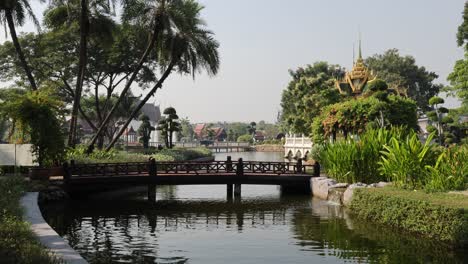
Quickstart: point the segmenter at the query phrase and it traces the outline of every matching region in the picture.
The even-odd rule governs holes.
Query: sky
[[[463,57],[463,50],[456,45],[456,31],[462,20],[462,13],[465,0],[327,0],[199,0],[205,7],[201,14],[220,43],[221,64],[219,73],[214,78],[200,73],[194,78],[173,73],[151,101],[163,107],[174,106],[181,117],[187,117],[193,122],[236,121],[265,121],[274,122],[280,109],[281,94],[290,80],[288,70],[311,64],[317,61],[327,61],[333,64],[339,64],[349,69],[352,67],[353,45],[357,48],[359,32],[361,32],[363,57],[379,54],[391,48],[398,48],[401,54],[414,56],[417,64],[440,75],[437,82],[447,84],[446,78],[453,68],[455,61]],[[44,6],[32,0],[37,17],[41,17]],[[33,31],[34,27],[28,23],[18,31]],[[146,93],[136,88],[133,92],[138,95]],[[0,33],[0,42],[4,41],[5,35]],[[455,100],[450,100],[449,105],[456,106]]]

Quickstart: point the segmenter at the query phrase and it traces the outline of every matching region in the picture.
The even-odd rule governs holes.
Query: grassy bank
[[[85,148],[78,148],[68,151],[66,160],[74,160],[78,163],[103,163],[126,162],[146,162],[151,157],[155,158],[158,161],[179,161],[194,160],[194,159],[211,157],[213,155],[210,149],[202,147],[197,148],[179,148],[156,150],[153,152],[147,154],[139,153],[129,153],[122,151],[112,150],[108,152],[100,151],[95,151],[89,155],[85,155]]]
[[[23,178],[16,177],[0,178],[0,263],[61,263],[49,255],[46,249],[43,248],[36,239],[30,228],[29,224],[22,219],[22,210],[19,201],[22,195],[28,188],[27,184]]]
[[[351,205],[352,212],[359,217],[375,222],[392,226],[407,231],[423,235],[429,238],[454,244],[460,245],[464,245],[468,244],[468,196],[443,193],[436,193],[428,194],[422,191],[412,191],[393,188],[368,188],[364,189],[356,189],[353,198]]]

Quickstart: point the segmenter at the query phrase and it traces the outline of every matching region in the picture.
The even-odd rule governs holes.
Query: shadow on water
[[[205,193],[209,188],[193,190],[188,187],[160,186],[158,190],[158,201],[153,205],[144,200],[144,194],[134,194],[129,198],[118,200],[78,200],[42,207],[45,217],[58,233],[66,238],[73,247],[92,263],[272,263],[307,263],[316,262],[339,263],[344,261],[362,263],[468,263],[467,253],[455,251],[444,245],[411,236],[383,227],[355,220],[342,208],[306,195],[277,195],[268,190],[264,196],[252,186],[251,196],[242,197],[241,201],[227,201],[222,195]]]

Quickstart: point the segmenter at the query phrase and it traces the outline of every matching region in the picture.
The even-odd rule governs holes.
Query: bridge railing
[[[292,174],[305,173],[311,169],[317,169],[312,165],[304,165],[300,159],[298,162],[272,162],[244,161],[240,159],[236,162],[231,161],[228,157],[228,161],[198,162],[155,162],[154,159],[147,162],[111,163],[79,164],[75,164],[73,161],[64,164],[65,180],[69,180],[72,177],[102,177],[142,175],[172,174],[206,174],[229,173],[240,175],[247,173],[264,174]]]

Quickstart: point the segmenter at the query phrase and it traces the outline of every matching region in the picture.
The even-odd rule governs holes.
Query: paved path
[[[49,226],[42,216],[41,212],[37,203],[38,199],[38,192],[29,192],[24,195],[21,200],[21,204],[25,211],[25,220],[31,224],[31,229],[38,238],[42,245],[49,249],[54,255],[61,259],[66,263],[75,264],[87,264],[88,262],[69,246],[67,242],[61,237]]]

